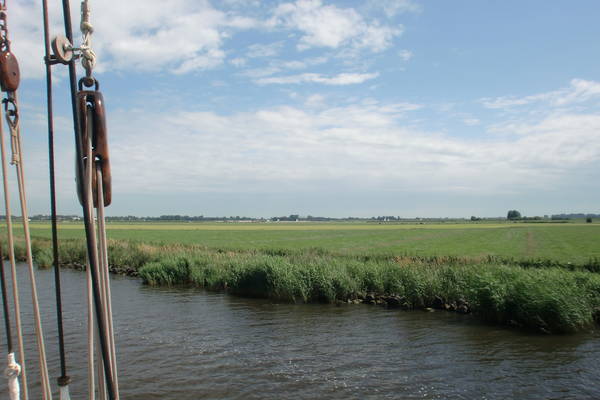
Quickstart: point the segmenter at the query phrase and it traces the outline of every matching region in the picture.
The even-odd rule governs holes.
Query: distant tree
[[[507,219],[510,220],[516,220],[521,218],[521,215],[519,211],[515,210],[509,210],[507,214]]]
[[[586,220],[587,223],[592,223],[592,218],[591,217],[587,217]]]
[[[475,216],[471,216],[471,221],[479,221],[482,219],[480,218]]]

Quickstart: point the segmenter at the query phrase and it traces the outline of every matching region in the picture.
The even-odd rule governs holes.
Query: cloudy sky
[[[375,0],[368,1],[136,0],[91,0],[94,48],[99,58],[97,73],[107,104],[113,174],[113,204],[109,209],[111,215],[158,215],[162,214],[270,216],[288,214],[343,216],[399,215],[404,216],[498,216],[515,207],[527,216],[566,212],[600,212],[600,26],[598,1],[465,1]],[[48,213],[47,143],[41,15],[40,1],[10,1],[9,19],[13,48],[19,58],[23,77],[20,98],[31,213]],[[59,213],[81,213],[74,194],[73,137],[65,67],[56,66],[55,79]],[[50,0],[54,34],[61,33],[59,0]],[[79,2],[73,0],[75,27],[79,24]]]

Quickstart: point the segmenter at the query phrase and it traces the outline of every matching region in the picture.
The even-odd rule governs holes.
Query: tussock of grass
[[[582,271],[571,271],[555,267],[540,269],[498,264],[430,264],[422,262],[402,263],[391,261],[366,261],[342,259],[329,256],[304,256],[255,255],[205,252],[199,255],[181,256],[150,263],[139,271],[144,282],[153,285],[191,285],[213,289],[226,289],[239,295],[272,298],[285,301],[316,302],[331,302],[362,297],[369,292],[403,297],[413,308],[431,307],[438,297],[446,303],[466,302],[474,314],[489,322],[516,325],[549,332],[574,332],[590,326],[594,320],[594,315],[600,304],[600,275]]]
[[[293,302],[334,302],[363,298],[368,294],[395,296],[410,308],[432,307],[441,301],[446,304],[466,303],[473,314],[486,321],[557,333],[578,331],[590,326],[600,314],[600,261],[596,259],[582,265],[561,264],[553,262],[512,260],[486,256],[478,258],[381,254],[375,255],[365,254],[343,255],[318,248],[298,249],[279,248],[250,250],[214,249],[193,245],[150,245],[133,241],[110,241],[109,262],[112,272],[140,276],[147,285],[188,285],[214,290],[226,290],[237,295],[268,298]],[[62,240],[60,247],[60,262],[73,266],[83,266],[87,257],[83,240]],[[49,240],[36,240],[33,247],[34,257],[41,267],[51,266],[52,260]],[[20,241],[16,249],[17,259],[25,259],[25,253]]]

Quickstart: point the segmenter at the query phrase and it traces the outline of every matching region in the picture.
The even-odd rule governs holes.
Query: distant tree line
[[[600,218],[600,214],[595,214],[591,213],[587,214],[579,213],[572,213],[570,214],[555,214],[551,216],[552,221],[553,220],[562,220],[592,218]]]
[[[441,222],[464,221],[491,221],[505,219],[501,217],[482,217],[472,216],[468,218],[451,218],[447,217],[437,218],[404,217],[387,215],[367,217],[329,217],[293,214],[266,218],[260,218],[244,216],[194,216],[175,214],[168,214],[159,216],[109,216],[105,218],[109,221],[116,222],[232,222],[238,221],[255,222],[301,222],[356,221],[380,223],[389,222],[403,222],[407,223],[416,222]],[[509,210],[506,216],[506,220],[518,221],[557,220],[584,219],[589,222],[594,218],[600,218],[600,214],[588,213],[581,213],[559,214],[529,217],[523,215],[517,210]],[[82,217],[78,215],[58,215],[57,220],[62,221],[79,221]],[[50,221],[50,215],[42,214],[30,216],[30,221]],[[13,216],[14,220],[19,220],[21,216]],[[0,214],[0,220],[5,220],[5,216]]]

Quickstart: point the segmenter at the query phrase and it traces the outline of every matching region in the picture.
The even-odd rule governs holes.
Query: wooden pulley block
[[[52,39],[51,45],[54,55],[59,62],[63,64],[68,64],[73,58],[74,54],[71,43],[65,36],[59,35]]]
[[[84,167],[84,174],[87,174],[87,163],[86,152],[91,140],[91,154],[94,166],[99,164],[102,174],[102,180],[103,198],[104,206],[110,205],[112,196],[111,187],[111,177],[109,151],[107,137],[105,110],[103,96],[99,91],[82,90],[77,93],[77,109],[79,117],[81,137],[81,141],[84,153],[82,154]],[[96,170],[92,171],[92,184],[94,207],[98,207],[97,183],[98,185]],[[80,202],[83,206],[81,193],[78,193]],[[77,179],[81,182],[81,178],[78,173]]]
[[[16,91],[19,85],[20,81],[20,74],[18,62],[14,54],[9,51],[4,51],[0,53],[0,86],[3,91],[8,92],[12,92]]]

